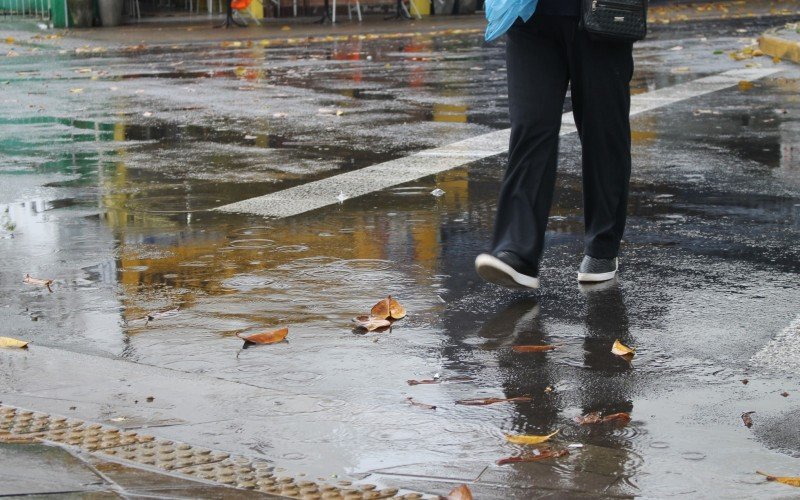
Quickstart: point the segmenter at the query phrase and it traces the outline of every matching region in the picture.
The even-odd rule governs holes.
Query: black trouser
[[[570,82],[574,118],[582,145],[583,195],[585,230],[585,254],[598,258],[612,258],[617,256],[625,225],[631,164],[630,153],[630,98],[629,85],[633,70],[632,44],[592,41],[585,32],[578,29],[576,17],[535,15],[526,23],[518,22],[509,31],[507,37],[507,68],[511,130],[508,167],[500,194],[493,241],[493,252],[510,251],[537,268],[543,249],[544,237],[555,185],[559,134],[566,91]]]

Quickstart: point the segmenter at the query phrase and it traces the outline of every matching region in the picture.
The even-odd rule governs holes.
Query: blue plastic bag
[[[519,17],[524,21],[528,21],[533,14],[538,4],[538,0],[486,0],[485,7],[485,13],[488,23],[485,35],[486,41],[490,41],[505,33]]]

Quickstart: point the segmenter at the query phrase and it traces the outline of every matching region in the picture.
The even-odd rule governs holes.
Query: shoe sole
[[[480,277],[488,282],[509,288],[522,289],[539,289],[539,279],[519,273],[510,266],[497,258],[486,254],[482,254],[477,257],[475,261],[476,270]]]
[[[607,281],[613,279],[616,275],[618,271],[618,261],[615,262],[616,267],[614,271],[603,273],[578,273],[578,281],[584,283],[593,283]]]

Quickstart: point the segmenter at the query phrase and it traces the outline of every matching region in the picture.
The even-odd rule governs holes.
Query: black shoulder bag
[[[582,0],[580,25],[592,38],[606,41],[633,42],[644,39],[647,31],[647,0]]]

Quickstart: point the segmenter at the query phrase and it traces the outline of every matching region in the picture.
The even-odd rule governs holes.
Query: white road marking
[[[800,315],[791,324],[778,334],[763,348],[751,358],[751,365],[784,372],[797,373],[800,368]]]
[[[273,218],[288,217],[339,203],[339,198],[342,193],[349,199],[446,171],[478,160],[507,152],[510,128],[481,135],[353,171],[344,173],[265,195],[225,205],[214,209],[223,212],[246,213]],[[781,69],[766,69],[754,68],[733,70],[631,97],[631,117],[682,101],[711,93],[738,85],[742,81],[753,81],[778,73]],[[563,114],[561,135],[573,134],[576,130],[571,112]]]

